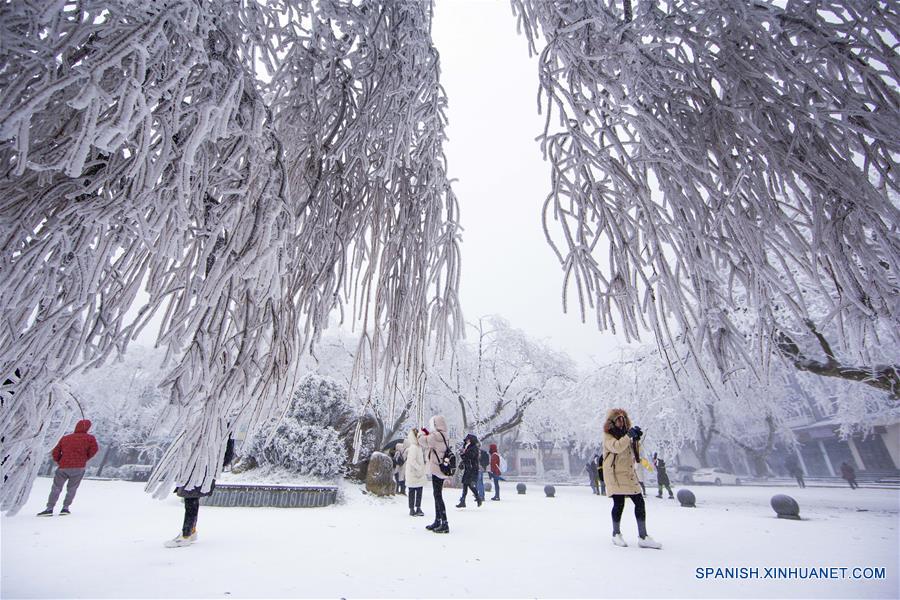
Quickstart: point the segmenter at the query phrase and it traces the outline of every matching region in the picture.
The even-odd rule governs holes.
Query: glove
[[[636,426],[632,426],[627,433],[633,440],[638,440],[642,437],[643,433],[640,427]]]
[[[425,435],[429,435],[429,432],[427,428],[423,427],[421,430]]]

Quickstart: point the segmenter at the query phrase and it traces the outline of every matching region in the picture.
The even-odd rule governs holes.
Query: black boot
[[[409,508],[409,516],[416,516],[416,514],[415,510],[411,508],[410,510]]]
[[[466,506],[465,502],[464,500],[460,500],[460,502],[454,507],[459,508],[465,508]]]
[[[442,520],[436,517],[435,521],[431,524],[425,527],[428,531],[429,530],[433,531],[442,524]]]
[[[449,528],[447,520],[443,520],[439,526],[432,531],[435,533],[449,533]]]

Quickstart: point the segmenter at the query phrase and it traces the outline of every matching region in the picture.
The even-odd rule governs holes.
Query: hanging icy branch
[[[771,350],[768,335],[779,323],[794,326],[817,314],[837,332],[838,350],[870,364],[878,363],[877,348],[900,348],[900,248],[897,157],[900,150],[900,59],[891,41],[900,27],[897,4],[843,0],[777,3],[736,0],[665,0],[653,2],[553,0],[511,0],[532,52],[539,52],[540,86],[539,103],[547,118],[540,144],[551,167],[551,186],[544,212],[545,231],[564,268],[564,296],[574,288],[582,311],[593,307],[600,329],[621,329],[629,340],[647,328],[670,343],[681,334],[694,350],[709,352],[723,373],[736,358],[752,366]],[[736,329],[731,316],[735,307],[748,307],[752,315],[748,338]],[[753,357],[746,349],[746,339],[764,340]],[[873,345],[874,334],[885,338]]]
[[[155,472],[148,487],[164,495],[176,484],[208,486],[219,470],[225,439],[238,422],[259,422],[286,402],[300,353],[316,341],[332,311],[348,305],[363,324],[373,369],[380,369],[386,381],[419,380],[426,341],[454,338],[460,318],[456,292],[459,274],[456,201],[449,186],[442,148],[445,99],[438,82],[438,58],[430,39],[430,5],[415,0],[351,4],[330,0],[311,4],[307,0],[137,3],[120,0],[89,0],[67,3],[48,0],[0,6],[0,90],[0,311],[0,375],[23,374],[14,394],[4,399],[0,427],[10,466],[40,462],[47,444],[40,432],[61,401],[49,391],[72,373],[122,351],[157,312],[162,317],[157,339],[177,362],[164,383],[183,429]],[[3,485],[0,508],[14,512],[27,495],[33,473]]]

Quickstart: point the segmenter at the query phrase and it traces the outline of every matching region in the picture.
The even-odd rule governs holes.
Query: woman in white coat
[[[404,465],[404,469],[410,516],[425,516],[421,509],[421,503],[423,488],[428,482],[424,454],[422,449],[418,444],[418,429],[413,428],[409,433],[406,439],[406,461]]]

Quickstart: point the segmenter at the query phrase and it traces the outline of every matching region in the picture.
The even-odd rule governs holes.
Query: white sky
[[[611,357],[614,348],[625,341],[597,330],[594,313],[586,312],[587,324],[581,324],[576,297],[570,290],[568,315],[562,312],[562,271],[554,253],[545,240],[541,223],[541,207],[550,187],[550,170],[534,138],[543,131],[543,117],[537,113],[537,58],[529,59],[526,37],[516,34],[516,22],[508,0],[439,0],[436,4],[432,34],[440,55],[442,83],[449,98],[449,141],[445,146],[451,178],[458,179],[453,188],[459,200],[463,227],[461,301],[466,319],[472,321],[485,314],[501,314],[514,326],[586,363],[592,355],[602,360]]]

